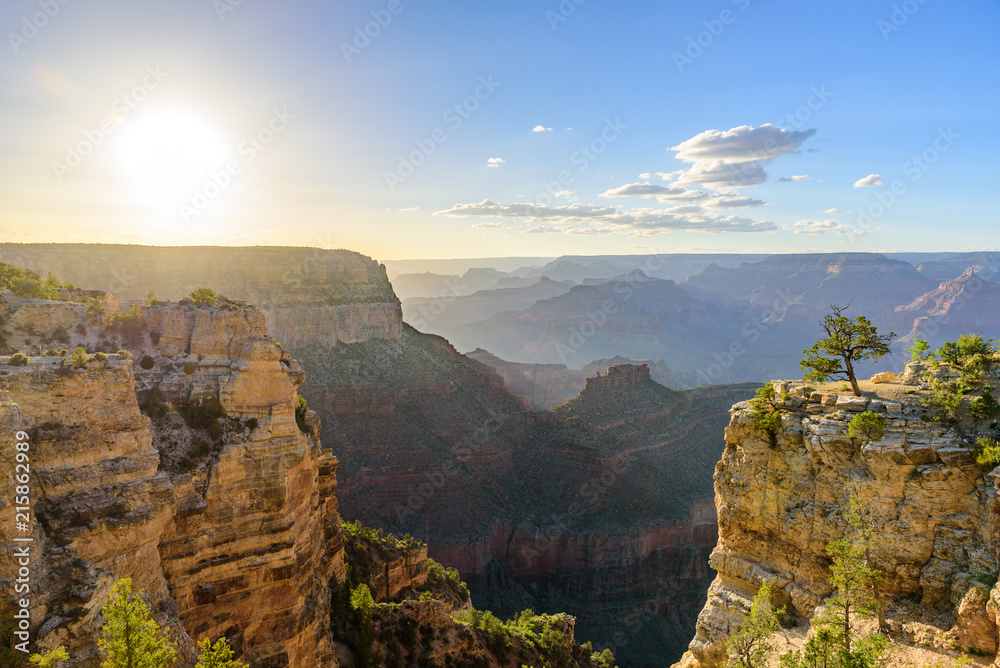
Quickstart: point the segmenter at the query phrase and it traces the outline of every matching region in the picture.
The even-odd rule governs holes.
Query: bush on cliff
[[[32,654],[28,662],[33,666],[37,666],[40,668],[55,668],[64,661],[69,660],[69,656],[64,647],[60,646],[53,650],[44,654]]]
[[[88,362],[88,356],[84,347],[79,345],[74,351],[70,359],[71,365],[76,368],[82,368],[86,366]]]
[[[870,411],[865,411],[852,418],[848,427],[848,432],[851,437],[857,439],[861,442],[862,446],[879,441],[884,437],[885,429],[885,418],[880,414]]]
[[[781,416],[777,409],[777,396],[772,382],[768,382],[756,391],[754,398],[749,401],[754,428],[763,430],[768,433],[772,446],[776,446],[776,435],[781,426]]]
[[[198,644],[200,655],[195,668],[248,668],[248,664],[242,661],[236,660],[232,650],[225,638],[219,638],[214,644],[207,638]]]
[[[14,353],[9,360],[9,364],[12,366],[27,366],[29,362],[29,358],[25,355],[21,353]]]
[[[199,287],[189,294],[188,299],[197,306],[212,306],[216,304],[218,300],[218,297],[212,289],[205,287]]]
[[[992,471],[1000,462],[1000,441],[988,437],[984,437],[977,440],[975,444],[975,457],[978,465],[985,471]]]
[[[980,397],[972,401],[970,405],[971,415],[978,420],[988,420],[993,418],[1000,414],[1000,403],[993,396],[989,387],[985,387]]]

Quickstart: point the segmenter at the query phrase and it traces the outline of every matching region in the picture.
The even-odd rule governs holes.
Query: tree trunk
[[[861,396],[861,391],[857,381],[856,375],[851,362],[850,359],[845,358],[845,368],[850,382],[855,396]]]

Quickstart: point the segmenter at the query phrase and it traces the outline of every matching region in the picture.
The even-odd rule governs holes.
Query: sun
[[[139,201],[152,206],[171,206],[182,200],[190,197],[192,191],[207,181],[211,168],[217,168],[226,158],[225,145],[211,128],[194,116],[171,110],[139,119],[121,135],[122,166],[132,185],[132,192]]]

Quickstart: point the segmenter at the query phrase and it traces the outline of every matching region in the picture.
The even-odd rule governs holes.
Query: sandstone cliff
[[[836,391],[809,392],[799,383],[774,383],[778,392],[791,391],[780,405],[781,423],[773,446],[768,434],[754,427],[747,402],[735,404],[726,433],[726,449],[715,471],[716,504],[719,516],[719,540],[709,563],[718,573],[698,620],[696,633],[682,665],[713,668],[725,662],[725,639],[737,629],[759,584],[769,583],[778,601],[806,620],[832,591],[825,547],[845,534],[844,514],[850,489],[869,504],[880,529],[874,558],[885,577],[880,593],[890,604],[888,613],[894,639],[912,636],[918,623],[899,612],[908,604],[922,615],[942,615],[951,621],[926,637],[943,637],[951,646],[993,655],[998,647],[993,611],[988,608],[989,588],[996,579],[996,475],[981,470],[968,443],[956,430],[928,420],[917,389],[898,385],[868,385],[865,397],[837,396]],[[884,414],[886,421],[885,437],[864,446],[847,434],[850,418],[864,409]]]
[[[3,367],[0,383],[6,394],[2,418],[31,434],[36,545],[53,544],[33,566],[32,637],[45,649],[62,643],[71,651],[74,666],[97,666],[96,634],[102,622],[99,614],[114,581],[128,576],[146,590],[165,622],[174,626],[184,656],[192,656],[194,639],[224,637],[254,666],[334,665],[329,636],[329,579],[343,578],[343,555],[335,497],[337,460],[320,448],[317,418],[302,415],[303,431],[295,419],[302,372],[267,335],[263,316],[252,308],[230,304],[221,309],[169,304],[144,310],[142,319],[159,334],[135,342],[132,360],[116,354],[104,361],[92,357],[85,368],[76,369],[62,357],[33,357],[25,367]],[[9,558],[13,509],[4,493],[2,539]],[[140,412],[137,394],[157,408],[152,421]],[[191,426],[181,415],[212,418]],[[66,304],[61,311],[76,314],[76,305]],[[216,414],[197,409],[217,404]]]

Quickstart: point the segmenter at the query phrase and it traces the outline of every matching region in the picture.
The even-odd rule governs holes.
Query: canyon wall
[[[953,428],[928,420],[917,387],[882,385],[862,398],[805,390],[800,382],[775,382],[779,396],[788,389],[787,399],[779,404],[781,424],[773,444],[767,433],[754,427],[747,402],[735,404],[726,433],[726,449],[715,471],[716,504],[719,516],[719,540],[709,562],[718,573],[698,619],[696,635],[682,661],[683,666],[713,668],[726,662],[725,640],[737,630],[759,585],[769,583],[778,602],[806,620],[832,591],[826,545],[846,534],[845,510],[851,493],[870,505],[870,514],[879,529],[873,558],[884,577],[879,594],[892,606],[909,600],[920,610],[954,615],[955,628],[945,629],[955,646],[993,655],[997,648],[997,634],[988,602],[997,571],[996,475],[980,468],[967,441]],[[847,433],[850,419],[865,409],[885,415],[885,438],[863,445]]]
[[[402,318],[400,305],[387,278],[385,266],[352,251],[277,247],[234,248],[218,247],[158,247],[69,244],[0,244],[0,262],[54,274],[64,281],[106,291],[123,300],[145,299],[151,291],[159,299],[179,300],[198,287],[208,287],[228,297],[249,302],[265,314],[270,333],[290,349],[310,344],[333,346],[339,343],[398,338],[401,334]]]
[[[115,354],[77,369],[60,357],[32,357],[26,366],[4,365],[0,374],[0,420],[31,435],[36,546],[44,551],[33,565],[32,636],[42,649],[64,644],[73,656],[72,666],[97,666],[96,637],[102,621],[99,614],[116,579],[127,576],[146,591],[162,623],[173,626],[183,658],[193,655],[193,641],[224,636],[253,668],[335,664],[329,638],[329,579],[343,579],[343,554],[335,494],[337,459],[321,449],[316,414],[302,416],[303,429],[296,422],[297,394],[304,373],[269,337],[262,314],[251,308],[233,305],[218,309],[166,304],[146,310],[143,317],[159,334],[155,342],[146,335],[132,347],[133,360]],[[219,411],[194,428],[169,406],[185,411],[215,404]],[[0,508],[6,565],[13,546],[13,507]],[[137,396],[160,407],[153,420],[140,412]],[[10,478],[4,478],[4,499],[10,498]]]

